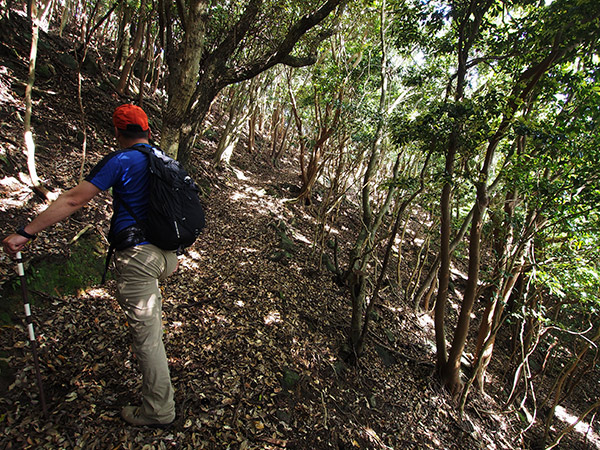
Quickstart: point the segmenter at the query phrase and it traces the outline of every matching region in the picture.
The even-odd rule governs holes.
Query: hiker
[[[114,151],[102,159],[79,185],[63,193],[52,204],[29,223],[4,239],[2,243],[6,252],[13,256],[40,232],[46,228],[66,218],[85,205],[102,190],[113,188],[113,215],[109,240],[116,249],[114,256],[117,277],[117,288],[116,297],[128,320],[133,350],[142,373],[142,406],[124,406],[121,417],[130,424],[141,426],[154,426],[167,425],[175,420],[175,410],[173,392],[166,355],[162,339],[162,299],[158,283],[177,269],[177,257],[175,251],[163,250],[145,241],[143,234],[131,213],[137,218],[144,220],[148,206],[148,158],[142,151]],[[134,145],[149,146],[150,131],[146,114],[140,107],[126,103],[116,108],[113,114],[114,133],[121,149],[128,149]],[[119,199],[128,204],[127,208],[121,207]]]

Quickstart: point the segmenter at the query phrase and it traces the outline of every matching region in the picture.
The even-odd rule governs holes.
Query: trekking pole
[[[28,291],[26,283],[25,273],[23,263],[21,252],[17,252],[16,256],[17,258],[17,268],[20,281],[27,324],[29,335],[29,339],[32,349],[36,374],[37,382],[39,390],[41,403],[44,417],[48,419],[48,414],[43,387],[39,363],[37,344],[35,337],[33,323],[29,301]]]

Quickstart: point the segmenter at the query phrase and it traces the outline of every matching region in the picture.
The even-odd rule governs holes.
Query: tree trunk
[[[422,168],[420,176],[420,187],[401,203],[397,211],[392,230],[388,238],[388,242],[378,278],[370,300],[364,314],[364,321],[360,335],[355,347],[355,352],[358,356],[363,354],[370,321],[371,314],[379,298],[379,293],[384,281],[392,252],[403,214],[412,202],[425,188],[424,176],[426,172],[431,154],[431,151],[427,156]],[[397,179],[399,171],[400,161],[401,156],[399,153],[393,172],[393,179]]]
[[[447,364],[447,355],[445,329],[445,317],[450,277],[450,266],[451,258],[450,245],[451,223],[451,196],[455,161],[458,148],[458,139],[461,128],[461,124],[456,124],[455,129],[450,136],[446,156],[444,174],[445,181],[442,190],[440,205],[440,268],[438,274],[438,291],[435,304],[434,321],[436,348],[436,369],[439,373]],[[465,38],[462,34],[459,38],[458,53],[457,85],[454,99],[457,103],[461,101],[463,96],[468,50],[463,42]]]
[[[123,67],[129,54],[130,36],[131,20],[133,12],[132,8],[127,3],[125,0],[121,0],[119,12],[119,25],[117,43],[117,51],[115,54],[115,58],[114,62],[118,67],[120,71]]]
[[[77,97],[81,120],[81,131],[83,135],[80,169],[78,179],[79,183],[83,180],[86,160],[87,156],[87,124],[82,95],[82,87],[83,79],[82,74],[83,66],[86,60],[91,40],[94,33],[110,16],[116,7],[116,3],[94,24],[100,2],[99,0],[95,4],[91,15],[85,27],[87,31],[83,38],[81,53],[81,57],[77,57],[78,62],[77,77],[78,82],[77,89]],[[75,51],[76,57],[78,52],[76,47]]]
[[[241,135],[243,126],[247,119],[251,110],[248,105],[248,101],[251,96],[251,90],[255,88],[250,82],[250,86],[241,85],[234,89],[232,98],[230,100],[229,116],[223,134],[220,139],[217,148],[213,161],[215,165],[229,164],[233,151],[239,140]]]
[[[156,94],[162,77],[163,55],[163,50],[159,50],[158,55],[154,58],[153,62],[152,79],[151,90],[151,94]]]
[[[485,373],[493,352],[495,332],[492,336],[492,329],[496,328],[507,300],[510,295],[524,264],[525,246],[521,247],[520,255],[513,255],[514,228],[512,224],[517,196],[515,190],[506,194],[504,213],[504,220],[498,227],[498,236],[494,236],[498,247],[497,252],[499,259],[493,278],[499,284],[492,294],[481,321],[478,333],[474,360],[482,359],[476,374],[477,386],[480,392],[484,392],[484,385]],[[486,350],[482,349],[486,343]],[[518,260],[516,267],[514,262]]]
[[[362,198],[362,215],[363,225],[360,231],[350,256],[349,272],[348,277],[352,303],[352,310],[351,327],[349,337],[354,354],[359,358],[364,347],[364,339],[361,343],[361,335],[367,331],[364,326],[365,320],[364,316],[366,307],[366,276],[369,263],[373,257],[375,236],[385,213],[389,210],[389,206],[393,197],[394,188],[390,186],[386,202],[382,205],[376,218],[374,218],[371,206],[371,194],[372,184],[381,162],[381,155],[383,151],[383,143],[384,117],[383,113],[386,104],[388,91],[388,81],[386,72],[387,56],[387,45],[385,33],[387,19],[386,14],[386,0],[381,3],[380,15],[381,24],[380,28],[382,60],[380,69],[381,83],[379,110],[379,116],[368,163],[363,179]],[[393,180],[398,176],[399,161],[398,157],[393,172]]]
[[[148,73],[152,74],[153,55],[154,45],[156,34],[152,34],[152,27],[150,23],[148,23],[146,37],[145,49],[144,56],[142,62],[142,68],[140,76],[139,83],[138,105],[143,108],[144,99],[144,95],[147,75]]]
[[[446,157],[444,173],[445,180],[440,201],[440,214],[441,218],[440,231],[440,265],[438,285],[438,292],[435,305],[434,320],[436,343],[436,369],[443,379],[454,376],[448,373],[448,359],[446,347],[445,326],[445,315],[450,277],[450,262],[451,258],[450,245],[451,217],[451,194],[454,172],[455,159],[458,151],[459,139],[462,132],[462,123],[455,123],[454,128],[450,135]],[[468,56],[471,48],[478,34],[482,19],[492,3],[487,0],[480,1],[474,0],[469,5],[458,23],[457,61],[456,84],[454,99],[454,103],[459,103],[463,100]],[[478,213],[475,211],[474,216]]]
[[[249,118],[248,129],[249,127],[248,150],[251,153],[253,153],[255,149],[256,125],[257,117],[259,111],[257,107],[253,107],[252,112]]]
[[[277,102],[272,114],[271,119],[271,124],[270,128],[271,134],[271,157],[275,154],[278,144],[280,138],[279,137],[282,131],[283,125],[283,107],[281,103]]]
[[[450,250],[451,208],[451,183],[448,179],[444,184],[441,197],[440,206],[440,215],[441,219],[440,228],[440,268],[438,274],[438,291],[435,304],[434,319],[436,346],[436,367],[438,371],[444,367],[447,361],[447,356],[445,330],[445,314],[448,295],[448,290],[450,275],[450,266],[451,254]],[[456,144],[451,144],[446,155],[445,176],[450,180],[454,170],[454,163],[456,151]]]
[[[282,156],[287,148],[287,144],[288,134],[292,123],[291,119],[287,120],[286,119],[284,114],[282,117],[282,126],[285,124],[279,145],[273,149],[271,156],[271,162],[274,167],[279,168]]]
[[[72,1],[74,0],[65,0],[65,2],[61,15],[61,20],[59,28],[59,35],[62,39],[63,35],[63,32],[66,25],[70,19],[71,15]]]
[[[136,33],[132,47],[123,67],[117,87],[117,92],[123,96],[125,92],[129,81],[133,66],[139,57],[142,42],[146,25],[145,0],[141,0],[139,11],[139,18]]]
[[[466,342],[470,321],[470,316],[477,292],[480,258],[480,238],[483,221],[483,217],[489,201],[485,181],[477,185],[477,205],[475,209],[470,233],[469,254],[468,279],[466,288],[450,352],[449,351],[448,359],[442,370],[442,379],[444,384],[453,395],[459,394],[462,388],[462,383],[460,380],[460,362]]]
[[[24,121],[24,140],[27,151],[27,163],[29,175],[34,191],[48,201],[50,193],[42,184],[37,173],[35,159],[35,144],[31,128],[32,106],[32,98],[31,96],[35,79],[35,73],[40,23],[49,11],[52,0],[45,0],[38,11],[35,0],[30,0],[31,41],[28,80],[25,91],[25,103],[26,107]]]
[[[433,263],[424,281],[414,297],[413,309],[418,310],[421,300],[425,294],[429,292],[438,272],[441,262],[441,251],[440,251]],[[464,219],[460,229],[450,244],[448,253],[451,255],[454,251],[459,242],[461,242],[468,229],[468,226],[471,222],[475,207],[473,207]]]
[[[483,217],[489,202],[487,182],[496,150],[512,123],[513,117],[522,106],[547,70],[565,54],[567,49],[559,47],[560,41],[555,41],[555,45],[544,59],[523,71],[512,91],[503,117],[495,133],[489,140],[477,187],[477,194],[476,207],[471,228],[469,248],[469,264],[467,285],[449,357],[441,372],[443,383],[451,393],[458,394],[462,386],[460,379],[460,361],[466,342],[471,312],[477,292],[477,285],[479,276],[480,246],[481,230],[483,222]],[[480,22],[483,14],[475,18]]]
[[[163,126],[161,136],[161,148],[172,157],[177,157],[184,122],[189,113],[190,102],[197,88],[201,58],[204,50],[206,27],[206,16],[209,4],[208,0],[191,0],[186,15],[181,18],[184,28],[183,38],[178,50],[174,49],[173,36],[171,26],[170,3],[161,0],[161,13],[167,26],[167,33],[166,58],[169,69],[168,94],[168,101],[163,116]],[[214,96],[211,96],[209,103],[204,102],[207,111]]]
[[[312,190],[321,171],[325,144],[336,130],[339,124],[343,99],[343,86],[334,96],[334,101],[337,105],[332,117],[333,104],[327,104],[324,111],[321,110],[321,100],[319,95],[315,92],[314,99],[315,123],[314,128],[317,134],[309,159],[306,169],[302,168],[302,184],[298,200],[304,200],[307,204],[311,204]]]

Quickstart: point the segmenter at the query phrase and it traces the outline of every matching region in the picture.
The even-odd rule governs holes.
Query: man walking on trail
[[[147,156],[140,151],[130,150],[133,145],[149,146],[150,130],[145,112],[137,106],[126,104],[114,109],[113,120],[115,135],[121,149],[104,157],[80,184],[63,194],[32,221],[2,241],[5,251],[14,256],[19,251],[42,230],[66,218],[82,207],[101,191],[113,187],[113,215],[109,240],[115,248],[115,264],[117,276],[117,292],[116,297],[128,319],[133,351],[137,358],[142,375],[142,406],[125,406],[121,412],[122,419],[133,425],[150,426],[167,425],[175,420],[173,393],[166,355],[162,339],[162,298],[157,282],[174,272],[177,266],[177,257],[175,251],[165,251],[145,241],[143,235],[134,218],[145,219],[148,206],[148,191],[149,177]],[[129,207],[121,207],[121,201]]]

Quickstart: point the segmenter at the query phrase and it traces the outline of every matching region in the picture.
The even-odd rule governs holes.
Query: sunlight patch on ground
[[[376,443],[379,449],[380,448],[392,450],[393,450],[392,447],[388,447],[381,439],[373,429],[369,427],[364,428],[364,429],[370,441]]]
[[[279,312],[277,311],[270,311],[267,316],[264,317],[264,322],[266,325],[270,325],[274,324],[282,322],[281,321],[281,317]]]
[[[244,172],[234,167],[231,167],[231,169],[238,180],[244,180],[244,181],[248,180],[248,178],[244,173]]]
[[[32,194],[32,190],[14,177],[5,177],[0,180],[0,189],[3,195],[10,195],[10,198],[7,197],[3,199],[0,210],[5,211],[9,208],[18,208],[22,207],[28,197]]]
[[[193,259],[186,256],[180,256],[179,259],[179,266],[185,268],[189,269],[196,270],[200,268],[200,266],[199,262],[196,262],[196,258]]]
[[[458,276],[463,279],[466,280],[468,279],[468,275],[460,270],[453,264],[451,264],[450,270],[453,275]]]
[[[9,69],[4,66],[0,66],[0,104],[7,103],[18,103],[20,100],[13,96],[10,87],[10,83],[9,78],[12,74],[9,73]],[[6,76],[6,79],[3,78]]]
[[[496,444],[492,442],[491,438],[486,435],[486,430],[482,429],[477,423],[477,422],[472,420],[466,415],[468,419],[469,424],[473,427],[474,433],[472,436],[477,436],[482,439],[486,442],[485,449],[488,450],[497,450],[498,448]]]
[[[417,321],[419,325],[422,330],[428,333],[434,333],[434,322],[432,317],[428,314],[422,314],[417,317]],[[429,348],[432,353],[436,353],[436,346],[435,342],[429,339],[425,339],[425,343]]]
[[[600,449],[600,437],[591,427],[587,422],[581,421],[574,426],[574,431],[584,436],[586,436],[587,440],[590,444],[590,448]],[[578,419],[578,417],[569,414],[565,408],[559,405],[555,408],[555,414],[558,419],[569,425],[572,425],[576,423]]]
[[[395,313],[399,313],[403,312],[403,308],[384,304],[383,303],[382,307],[387,309],[388,310]]]
[[[202,256],[198,251],[190,249],[188,249],[187,254],[194,260],[201,260]]]
[[[421,328],[425,330],[425,331],[429,331],[433,330],[434,324],[434,322],[432,318],[429,314],[423,314],[418,317],[418,322]]]
[[[266,214],[274,213],[279,209],[280,205],[278,204],[269,197],[264,189],[257,189],[250,187],[246,187],[242,190],[238,190],[229,197],[232,201],[244,203],[244,207],[255,207],[258,213],[268,215]]]
[[[448,302],[451,308],[456,311],[459,312],[460,310],[459,304],[458,303],[454,301],[449,297],[448,300]]]
[[[325,228],[328,233],[339,235],[340,233],[340,231],[336,228],[329,226],[331,225],[326,225]]]
[[[244,193],[240,192],[237,192],[231,195],[231,200],[236,201],[244,200],[248,198]]]
[[[111,298],[111,297],[105,288],[99,287],[95,287],[97,288],[92,288],[87,290],[86,293],[90,296],[96,298]]]
[[[217,322],[219,325],[223,326],[227,326],[231,324],[231,320],[225,316],[224,315],[216,314],[213,316],[213,320]]]
[[[307,238],[301,234],[297,232],[294,232],[294,238],[306,244],[311,245],[312,245],[312,242]]]

